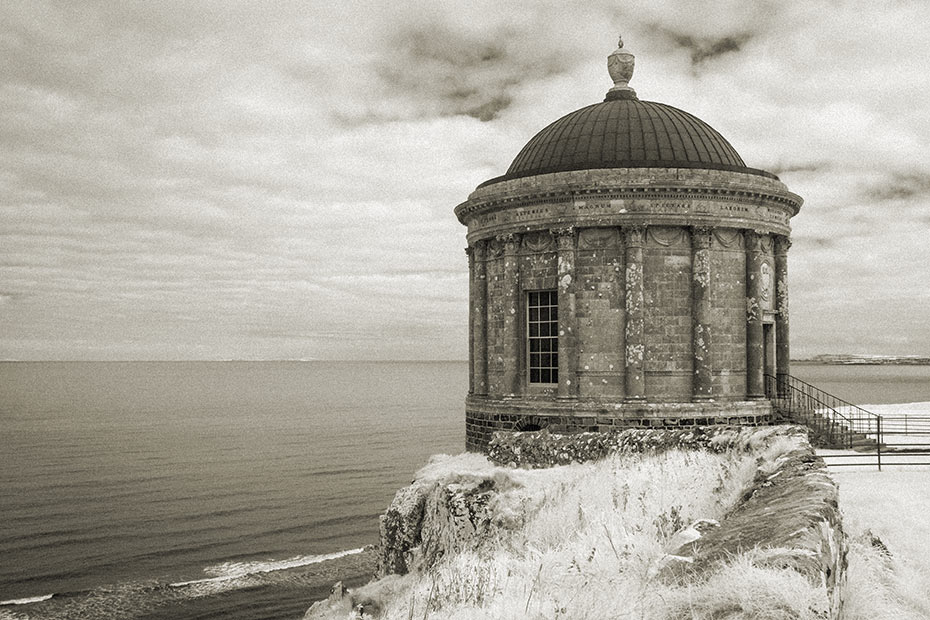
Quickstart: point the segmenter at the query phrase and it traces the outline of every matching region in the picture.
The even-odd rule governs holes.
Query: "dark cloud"
[[[866,188],[865,193],[869,199],[879,201],[887,201],[910,200],[916,198],[922,198],[930,201],[930,173],[916,172],[896,172],[881,181]]]
[[[831,162],[823,161],[808,162],[800,161],[799,162],[777,163],[766,167],[767,170],[777,175],[792,173],[816,173],[829,171],[832,166]]]
[[[568,71],[576,61],[569,55],[560,53],[558,42],[548,47],[529,50],[518,44],[531,36],[524,30],[510,25],[495,25],[485,30],[461,30],[442,23],[429,22],[400,27],[387,41],[384,57],[378,59],[376,66],[377,75],[390,96],[410,98],[423,114],[466,115],[484,121],[493,120],[512,103],[514,90],[525,82],[539,80]]]
[[[649,24],[648,29],[668,41],[674,46],[686,50],[690,56],[692,66],[697,68],[706,63],[719,57],[740,52],[754,36],[753,32],[744,31],[721,36],[705,36],[677,31],[670,27],[659,24]]]

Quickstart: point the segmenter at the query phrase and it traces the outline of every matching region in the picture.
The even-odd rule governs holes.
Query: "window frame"
[[[524,304],[526,309],[524,315],[525,343],[525,377],[528,387],[532,389],[550,389],[558,386],[558,343],[559,339],[558,322],[558,289],[524,290]]]

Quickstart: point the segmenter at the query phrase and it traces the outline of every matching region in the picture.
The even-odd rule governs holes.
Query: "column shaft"
[[[747,307],[747,376],[746,380],[747,392],[747,397],[751,399],[759,399],[765,397],[764,382],[764,368],[763,321],[761,302],[761,269],[763,258],[760,234],[754,231],[745,231],[746,249],[746,285]]]
[[[711,347],[712,331],[711,327],[712,315],[710,288],[711,279],[710,260],[711,228],[695,227],[692,231],[692,340],[694,368],[692,394],[694,400],[707,400],[713,397],[712,383]]]
[[[504,395],[518,395],[521,391],[521,384],[522,332],[521,328],[523,317],[522,313],[520,277],[517,252],[519,248],[519,235],[510,234],[503,236],[504,248],[504,259],[503,276],[504,280],[503,327],[504,349],[502,390]]]
[[[475,306],[476,288],[475,250],[474,246],[470,245],[464,249],[467,255],[469,271],[469,299],[468,330],[468,365],[469,371],[468,394],[473,394],[475,385],[475,322],[476,310]]]
[[[572,226],[551,231],[556,238],[558,251],[557,255],[558,329],[558,369],[559,379],[557,393],[559,398],[569,398],[577,394],[576,318],[575,305],[575,236]]]
[[[487,241],[478,241],[475,245],[473,255],[474,269],[473,292],[470,306],[473,318],[472,326],[473,340],[472,356],[473,362],[473,393],[479,395],[487,395],[488,391],[487,326]]]
[[[645,353],[644,332],[643,252],[645,228],[641,227],[624,228],[625,254],[625,307],[626,313],[625,336],[625,395],[628,400],[645,400],[644,362]]]
[[[775,320],[776,340],[776,366],[777,382],[779,386],[784,386],[790,373],[789,317],[787,275],[788,277],[787,254],[792,242],[787,236],[778,236],[775,240],[775,296],[776,316]]]

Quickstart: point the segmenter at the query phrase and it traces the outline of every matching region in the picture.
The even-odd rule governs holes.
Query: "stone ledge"
[[[804,441],[802,447],[779,457],[771,468],[760,468],[752,485],[717,528],[710,530],[699,539],[689,543],[672,553],[689,561],[668,567],[665,577],[689,583],[707,578],[721,565],[738,553],[750,551],[756,554],[755,565],[791,569],[804,575],[810,582],[825,587],[830,605],[830,618],[838,618],[842,609],[846,574],[848,541],[843,529],[838,506],[838,488],[828,474],[823,460],[814,453],[809,443]]]

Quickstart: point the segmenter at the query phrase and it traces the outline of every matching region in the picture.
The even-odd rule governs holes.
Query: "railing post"
[[[882,416],[879,415],[877,418],[877,453],[878,471],[881,471],[881,456],[882,434]]]

